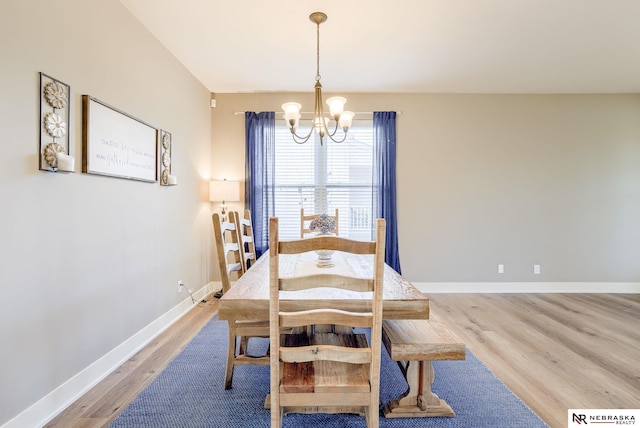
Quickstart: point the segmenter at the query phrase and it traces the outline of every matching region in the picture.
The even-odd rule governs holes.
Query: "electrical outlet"
[[[178,283],[178,292],[179,294],[182,290],[184,286],[184,284],[182,280],[179,280]]]
[[[533,272],[536,276],[537,275],[541,274],[541,266],[539,264],[535,264],[533,267]]]
[[[504,264],[498,264],[497,272],[500,274],[503,274],[504,272]]]

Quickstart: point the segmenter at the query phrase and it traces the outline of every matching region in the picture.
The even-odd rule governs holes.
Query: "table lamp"
[[[221,208],[222,222],[227,220],[226,212],[227,208],[226,202],[232,202],[239,201],[240,193],[240,181],[228,180],[224,180],[218,180],[210,181],[210,201],[221,201],[220,210]]]

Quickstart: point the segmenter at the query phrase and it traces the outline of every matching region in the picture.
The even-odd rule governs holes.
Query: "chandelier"
[[[351,125],[354,113],[350,111],[344,111],[344,105],[347,100],[343,97],[334,97],[328,98],[326,102],[329,107],[330,117],[325,117],[322,96],[322,88],[319,64],[320,60],[319,50],[320,44],[319,40],[320,36],[320,24],[327,20],[327,15],[321,12],[314,12],[309,17],[310,21],[316,24],[317,28],[316,60],[317,64],[316,71],[315,96],[313,118],[308,134],[302,136],[297,134],[298,127],[301,116],[300,110],[302,106],[298,103],[294,102],[287,102],[281,106],[284,112],[283,116],[289,127],[294,141],[299,144],[307,142],[315,129],[319,136],[321,146],[326,135],[333,141],[337,143],[343,142],[347,136],[348,130]],[[341,128],[341,138],[335,135],[339,128]]]

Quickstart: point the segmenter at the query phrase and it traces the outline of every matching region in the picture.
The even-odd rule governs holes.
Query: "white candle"
[[[57,166],[58,170],[63,171],[73,172],[74,170],[74,165],[75,161],[74,157],[68,155],[64,153],[61,152],[57,154]]]
[[[177,177],[172,175],[169,175],[167,178],[167,184],[170,185],[177,185]]]

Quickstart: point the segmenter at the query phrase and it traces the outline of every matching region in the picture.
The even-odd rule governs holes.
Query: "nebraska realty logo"
[[[640,418],[640,409],[568,409],[568,427],[582,427],[593,424],[594,426],[623,425],[634,426]]]

